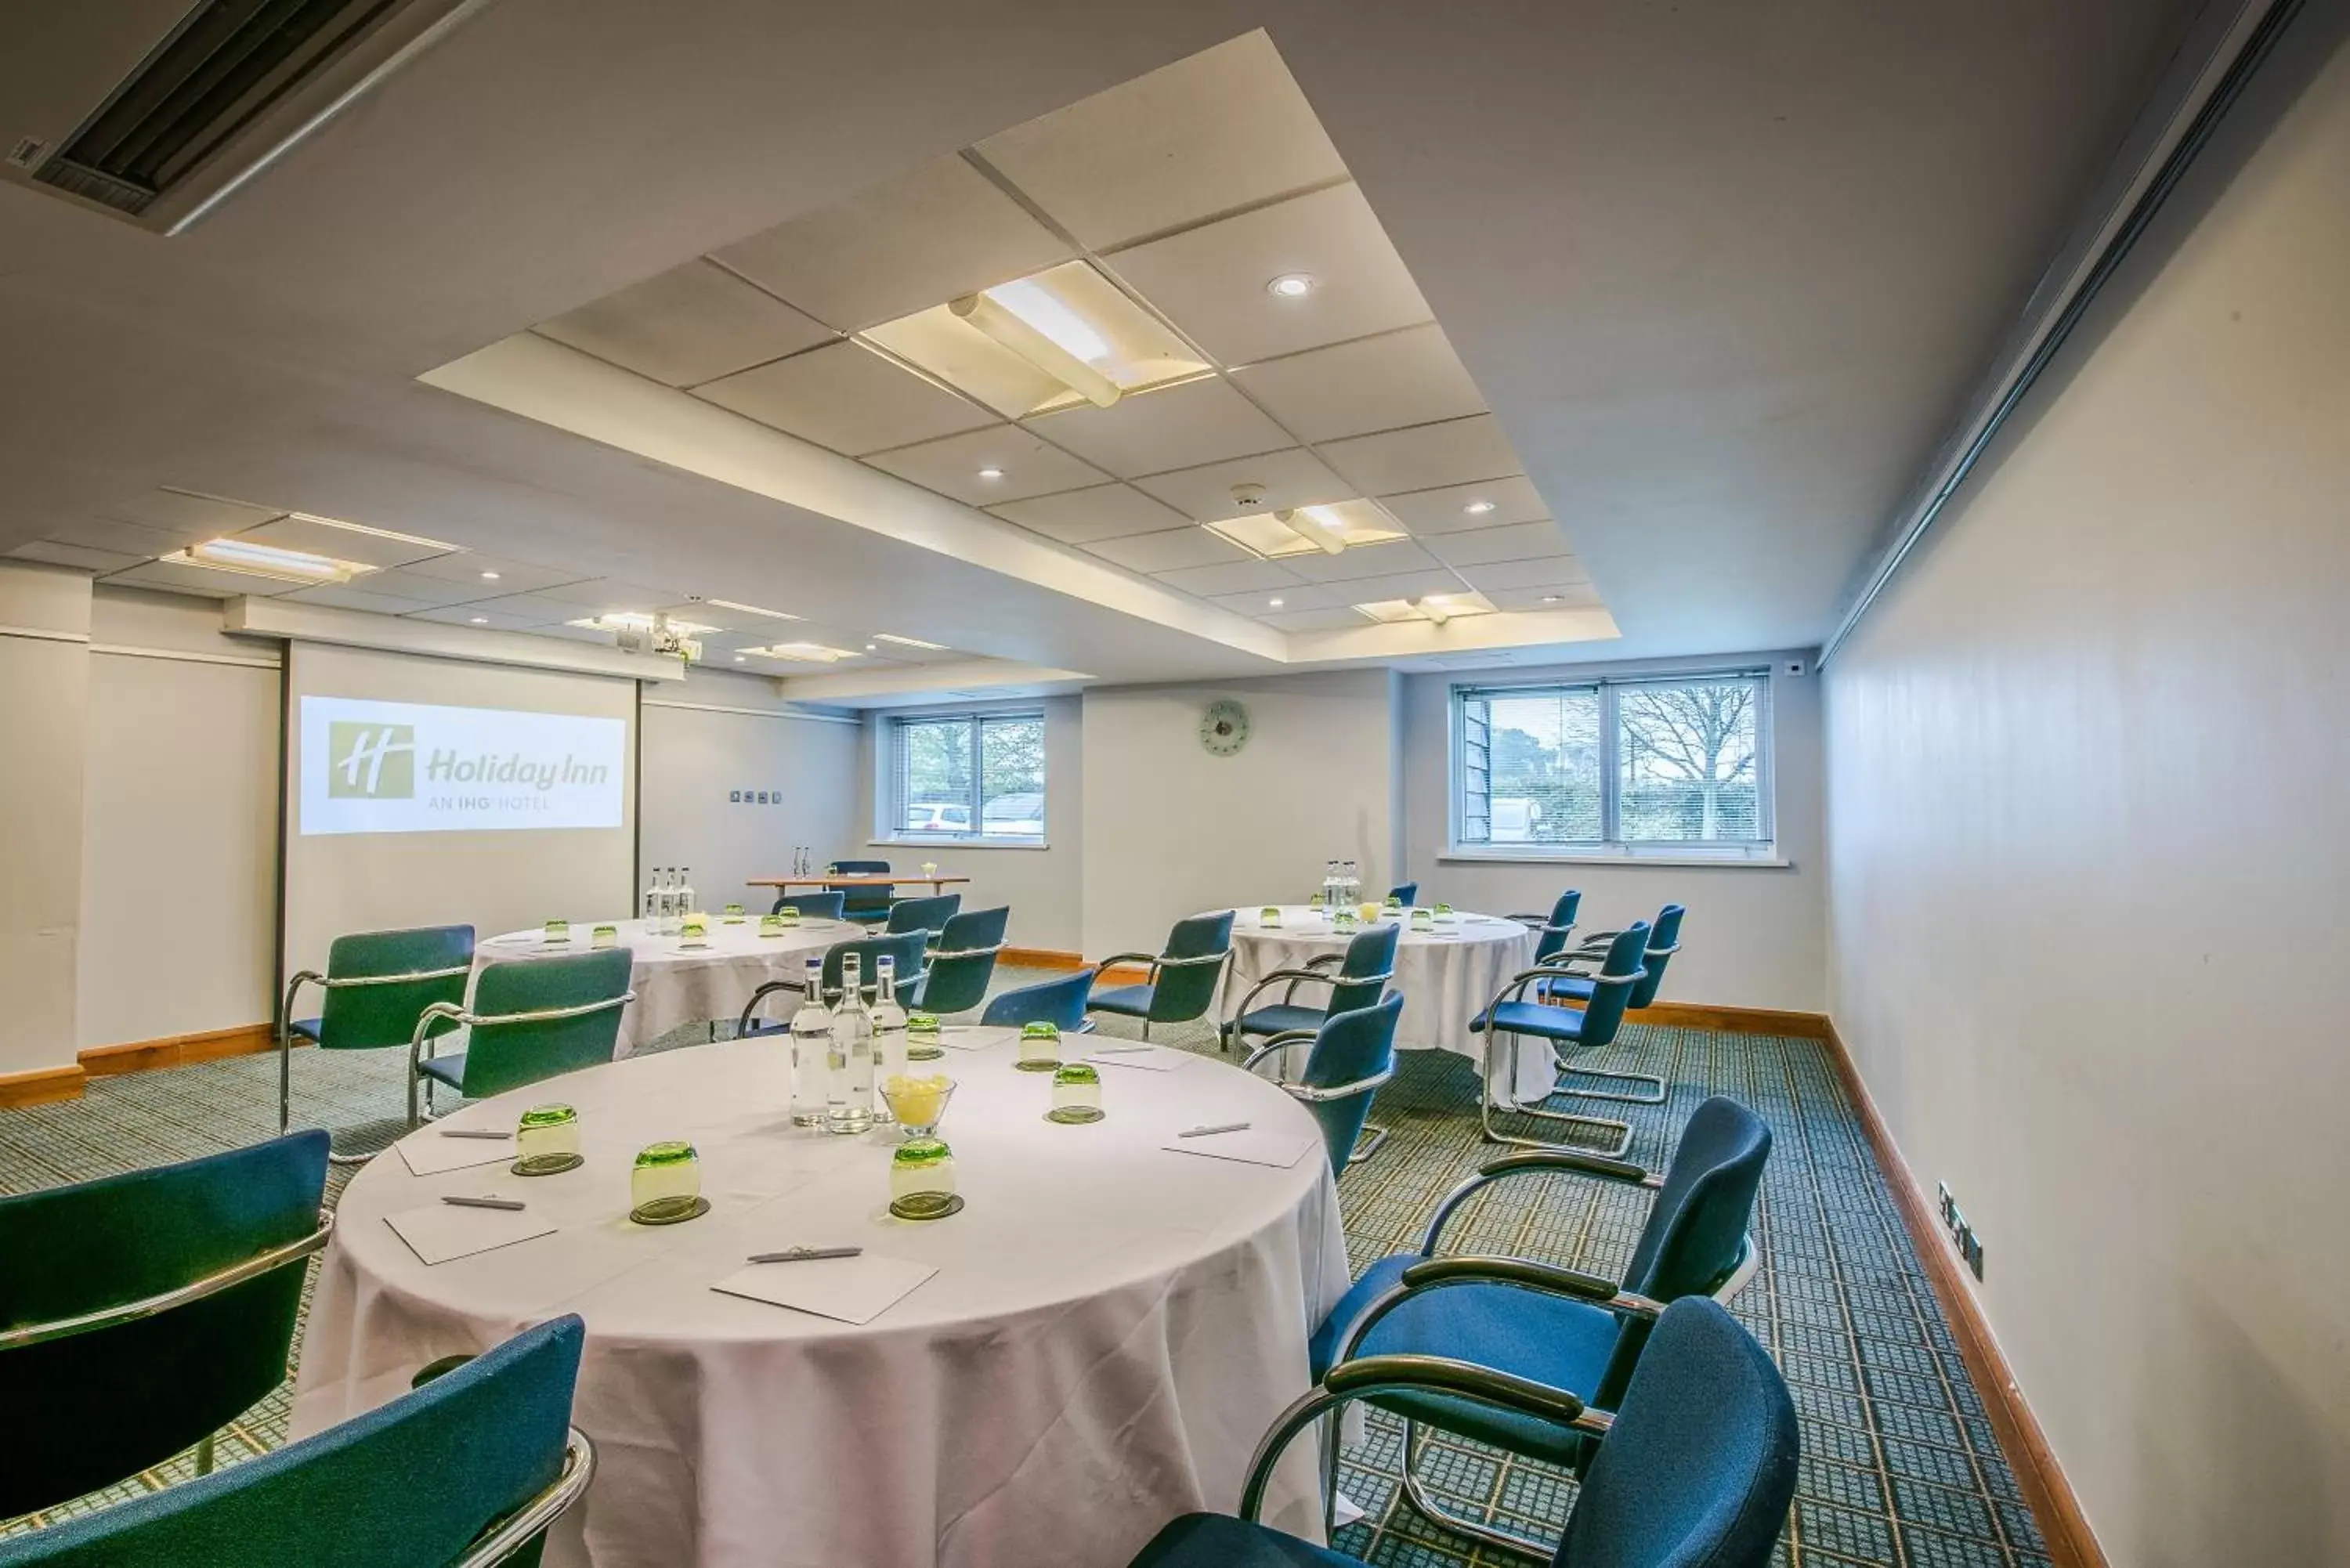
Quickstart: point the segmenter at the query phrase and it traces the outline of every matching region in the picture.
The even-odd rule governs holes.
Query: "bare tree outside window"
[[[890,720],[890,753],[894,773],[896,836],[1041,838],[1044,829],[1045,786],[1045,733],[1043,715],[1031,712],[926,716]]]
[[[1618,693],[1621,836],[1626,841],[1752,840],[1758,837],[1757,684],[1751,680],[1624,688]]]

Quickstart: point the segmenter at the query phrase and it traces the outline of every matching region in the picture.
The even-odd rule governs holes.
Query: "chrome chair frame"
[[[292,1023],[296,995],[303,983],[315,982],[323,990],[416,982],[470,974],[473,966],[470,962],[437,970],[389,975],[331,978],[318,971],[304,970],[292,976],[283,995],[276,1030],[280,1064],[280,1135],[290,1130],[290,1096]],[[330,1147],[328,1158],[332,1165],[360,1166],[375,1157],[371,1154],[336,1154]],[[411,1103],[411,1122],[415,1119]]]
[[[1570,976],[1608,985],[1634,985],[1648,974],[1644,966],[1621,976],[1578,974],[1571,966],[1596,956],[1578,950],[1517,972],[1498,990],[1481,1014],[1487,1022],[1481,1048],[1481,1128],[1485,1141],[1534,1149],[1584,1152],[1553,1141],[1502,1133],[1495,1128],[1492,1076],[1494,1041],[1505,1035],[1514,1044],[1520,1037],[1516,1033],[1496,1027],[1495,1010],[1505,1002],[1522,1001],[1526,987],[1536,981]],[[1510,1113],[1555,1122],[1603,1128],[1617,1134],[1615,1146],[1601,1152],[1607,1158],[1620,1157],[1628,1147],[1633,1130],[1627,1121],[1518,1106]],[[1555,1067],[1561,1072],[1591,1072],[1570,1066],[1557,1043],[1551,1043]],[[1657,1098],[1635,1103],[1662,1104],[1662,1080],[1657,1080],[1660,1091]],[[1555,1089],[1551,1093],[1580,1096],[1579,1092]],[[1635,1075],[1607,1074],[1602,1075],[1629,1077]],[[1621,1096],[1596,1096],[1606,1098],[1625,1098]]]
[[[1259,980],[1233,1011],[1229,1021],[1219,1028],[1220,1047],[1227,1052],[1246,1039],[1240,1027],[1260,992],[1274,982],[1287,980],[1281,1005],[1291,1005],[1297,985],[1309,982],[1360,984],[1377,981],[1380,986],[1378,1000],[1384,1000],[1388,986],[1395,981],[1393,969],[1372,975],[1347,977],[1324,971],[1330,967],[1342,965],[1346,955],[1342,952],[1321,954],[1306,960],[1301,968],[1274,970]],[[1363,1135],[1347,1160],[1350,1167],[1372,1157],[1392,1133],[1392,1127],[1367,1122]]]
[[[1284,1077],[1275,1078],[1274,1084],[1295,1100],[1311,1105],[1349,1098],[1357,1095],[1373,1093],[1396,1076],[1390,1051],[1390,1066],[1385,1072],[1341,1085],[1324,1087],[1291,1082]],[[1298,1044],[1310,1044],[1318,1038],[1318,1030],[1299,1029],[1281,1032],[1267,1038],[1241,1063],[1243,1070],[1253,1073],[1261,1060]],[[1387,1138],[1391,1129],[1367,1125],[1345,1160],[1348,1168],[1368,1159]]]
[[[1325,1383],[1336,1378],[1373,1326],[1410,1295],[1428,1290],[1465,1283],[1502,1283],[1582,1301],[1613,1312],[1654,1321],[1669,1304],[1622,1290],[1617,1283],[1583,1272],[1527,1260],[1496,1257],[1435,1258],[1445,1225],[1461,1207],[1485,1188],[1512,1176],[1536,1173],[1586,1175],[1657,1191],[1664,1186],[1664,1176],[1620,1159],[1572,1150],[1548,1148],[1501,1157],[1456,1186],[1437,1206],[1423,1237],[1421,1251],[1426,1262],[1406,1268],[1395,1287],[1371,1303],[1347,1334]],[[1549,1563],[1557,1543],[1518,1535],[1440,1507],[1430,1496],[1417,1473],[1422,1441],[1417,1422],[1406,1417],[1401,1480],[1406,1497],[1423,1516],[1469,1537]],[[1759,1266],[1759,1253],[1750,1231],[1742,1240],[1738,1262],[1706,1293],[1726,1304],[1752,1279]],[[1388,1357],[1361,1357],[1366,1364]]]
[[[425,1083],[426,1110],[431,1110],[432,1081],[421,1073],[422,1064],[431,1057],[426,1054],[430,1027],[436,1019],[447,1019],[470,1031],[474,1026],[562,1021],[623,1007],[637,1000],[632,987],[616,996],[566,1007],[533,1010],[506,1014],[477,1014],[455,1003],[435,1002],[422,1012],[411,1038],[408,1078],[408,1127],[411,1130],[421,1125],[418,1092],[419,1081]]]
[[[1139,963],[1149,965],[1149,976],[1143,983],[1156,987],[1161,968],[1186,968],[1207,963],[1223,965],[1232,958],[1232,950],[1229,947],[1217,952],[1178,958],[1139,952],[1127,952],[1111,955],[1094,965],[1097,974],[1122,964]],[[1150,1020],[1147,1016],[1140,1021],[1142,1039],[1149,1039]]]
[[[515,1512],[494,1524],[451,1568],[497,1568],[538,1533],[549,1527],[584,1495],[593,1479],[597,1461],[594,1445],[575,1427],[568,1428],[562,1468],[555,1480]]]
[[[1637,1105],[1660,1105],[1667,1101],[1667,1081],[1660,1075],[1605,1070],[1575,1065],[1562,1054],[1559,1067],[1563,1073],[1607,1080],[1652,1085],[1649,1090],[1630,1092],[1559,1089],[1553,1092],[1567,1096]],[[1594,933],[1577,949],[1555,961],[1564,966],[1579,960],[1603,959],[1607,942],[1622,933],[1618,931]],[[1648,972],[1648,960],[1666,960],[1679,950],[1680,944],[1677,941],[1666,946],[1643,948],[1642,978]]]
[[[313,1232],[250,1257],[197,1280],[152,1295],[67,1318],[0,1330],[0,1354],[140,1321],[191,1303],[286,1266],[300,1263],[327,1246],[333,1234],[335,1216],[328,1210]],[[215,1436],[208,1435],[198,1443],[195,1453],[196,1474],[210,1474],[214,1465]]]

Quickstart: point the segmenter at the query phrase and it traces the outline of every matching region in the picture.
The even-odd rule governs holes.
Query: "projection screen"
[[[442,659],[299,641],[288,645],[284,944],[286,970],[324,969],[329,942],[342,932],[471,922],[482,938],[559,917],[577,921],[624,919],[633,907],[637,693],[634,680]]]

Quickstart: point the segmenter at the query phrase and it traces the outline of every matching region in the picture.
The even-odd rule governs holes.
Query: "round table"
[[[1391,987],[1405,997],[1394,1044],[1403,1050],[1441,1049],[1475,1059],[1482,1055],[1482,1037],[1468,1027],[1512,975],[1531,965],[1538,937],[1515,919],[1463,912],[1427,932],[1406,928],[1399,938]],[[1277,969],[1298,969],[1320,954],[1343,953],[1355,932],[1337,932],[1325,911],[1307,906],[1282,905],[1278,929],[1263,926],[1261,907],[1236,910],[1232,936],[1234,960],[1225,971],[1215,1015],[1227,1020],[1260,978]],[[1489,1078],[1489,1091],[1503,1106],[1540,1101],[1554,1091],[1557,1076],[1555,1052],[1545,1040],[1519,1037],[1513,1054],[1497,1054]],[[1299,1001],[1318,1006],[1326,1002],[1327,992],[1301,985]],[[1258,998],[1258,1007],[1281,1001],[1284,988],[1275,987]]]
[[[292,1422],[298,1436],[395,1398],[426,1361],[485,1349],[528,1324],[567,1312],[583,1315],[588,1336],[573,1420],[597,1444],[598,1473],[584,1505],[551,1536],[548,1563],[629,1567],[1122,1564],[1174,1513],[1234,1508],[1252,1449],[1282,1408],[1308,1387],[1307,1335],[1349,1282],[1335,1187],[1315,1120],[1273,1084],[1204,1056],[1165,1072],[1102,1064],[1107,1120],[1072,1127],[1045,1121],[1051,1076],[1015,1070],[1012,1031],[972,1029],[938,1065],[959,1084],[941,1129],[956,1153],[964,1211],[939,1222],[898,1221],[885,1209],[892,1128],[846,1137],[792,1127],[786,1113],[787,1051],[760,1038],[638,1056],[464,1107],[446,1125],[508,1127],[526,1104],[562,1099],[579,1108],[585,1166],[554,1178],[519,1179],[499,1162],[418,1178],[395,1147],[359,1173],[341,1198],[305,1334]],[[937,1273],[862,1327],[713,1291],[754,1252],[799,1245],[861,1244],[870,1255],[934,1265]],[[384,1220],[454,1193],[522,1198],[556,1233],[426,1267]],[[682,1225],[644,1228],[626,1220],[629,1157],[645,1143],[681,1136],[698,1147],[710,1214]],[[1164,1149],[1182,1128],[1243,1119],[1311,1142],[1287,1168]],[[1269,1496],[1268,1519],[1318,1541],[1313,1441],[1295,1444]]]
[[[614,1055],[622,1058],[683,1024],[715,1019],[734,1020],[757,986],[776,979],[801,980],[808,955],[867,934],[866,929],[844,919],[809,919],[771,937],[759,936],[759,917],[753,913],[735,925],[714,914],[709,917],[707,946],[689,949],[679,937],[649,935],[641,919],[615,922],[619,944],[633,954],[630,984],[637,996],[623,1010]],[[473,961],[476,973],[489,963],[588,951],[594,922],[573,921],[568,944],[546,946],[540,930],[515,931],[491,938],[477,946]],[[796,1003],[786,995],[785,1009]]]

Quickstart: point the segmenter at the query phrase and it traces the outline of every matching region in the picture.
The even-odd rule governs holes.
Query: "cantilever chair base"
[[[1386,1126],[1367,1123],[1347,1161],[1349,1168],[1364,1163],[1373,1157],[1391,1135],[1392,1129]]]
[[[1650,1085],[1648,1090],[1627,1092],[1558,1088],[1553,1093],[1569,1097],[1647,1106],[1663,1105],[1668,1100],[1664,1077],[1654,1075],[1621,1072],[1581,1066],[1562,1059],[1558,1066],[1562,1075]]]
[[[1584,1144],[1505,1133],[1495,1127],[1496,1103],[1491,1085],[1493,1064],[1493,1042],[1498,1038],[1509,1040],[1514,1046],[1518,1035],[1487,1030],[1480,1063],[1483,1084],[1481,1095],[1480,1120],[1482,1137],[1486,1142],[1537,1149],[1561,1149],[1617,1158],[1628,1148],[1632,1134],[1631,1125],[1623,1120],[1541,1109],[1524,1106],[1512,1107],[1503,1113],[1571,1126],[1603,1129],[1616,1137],[1612,1146],[1598,1149]],[[1575,1092],[1554,1089],[1553,1094],[1571,1094]]]

